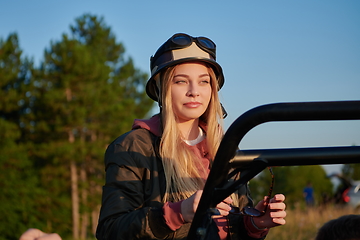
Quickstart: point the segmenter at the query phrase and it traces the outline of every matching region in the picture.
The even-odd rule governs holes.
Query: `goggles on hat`
[[[174,35],[166,42],[160,47],[152,59],[153,62],[156,62],[157,58],[165,52],[169,51],[188,47],[194,42],[204,51],[210,54],[215,61],[216,57],[216,46],[214,42],[208,38],[204,37],[193,37],[189,35],[183,33],[179,33]]]

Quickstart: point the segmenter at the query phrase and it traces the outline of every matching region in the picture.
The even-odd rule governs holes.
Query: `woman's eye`
[[[208,80],[202,80],[201,83],[204,84],[209,84],[211,82]]]
[[[174,83],[178,84],[182,84],[187,82],[186,81],[182,79],[174,79]]]
[[[185,83],[185,81],[183,80],[178,80],[174,82],[178,84]]]

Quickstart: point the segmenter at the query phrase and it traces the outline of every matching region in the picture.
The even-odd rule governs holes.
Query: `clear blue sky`
[[[284,102],[319,101],[360,100],[360,1],[356,0],[304,0],[298,1],[278,0],[180,1],[122,1],[116,0],[96,1],[90,0],[84,1],[50,1],[46,0],[28,1],[23,0],[13,1],[0,0],[0,37],[4,39],[12,32],[17,32],[25,56],[33,57],[37,66],[43,58],[43,50],[50,46],[50,41],[59,41],[63,33],[69,33],[69,25],[86,12],[104,17],[106,24],[111,27],[119,42],[124,44],[127,55],[133,57],[136,67],[149,73],[149,58],[163,42],[176,32],[185,32],[195,36],[203,35],[212,38],[217,44],[217,59],[224,69],[226,81],[224,88],[220,91],[222,101],[229,114],[225,123],[227,127],[240,115],[251,108],[268,103]],[[263,148],[325,146],[360,145],[360,121],[332,121],[321,122],[266,123],[249,132],[239,146],[243,149]]]

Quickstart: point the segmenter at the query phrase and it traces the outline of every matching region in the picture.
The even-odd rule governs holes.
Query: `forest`
[[[86,14],[77,18],[69,27],[69,34],[62,34],[57,41],[51,42],[45,49],[40,66],[35,66],[31,58],[22,54],[18,33],[11,33],[7,36],[0,36],[0,172],[0,193],[0,239],[18,239],[22,232],[31,227],[41,229],[46,232],[57,232],[65,239],[94,239],[101,202],[101,193],[104,180],[104,172],[103,155],[107,146],[118,136],[130,130],[134,119],[148,117],[155,104],[146,94],[145,89],[148,74],[135,66],[131,57],[125,57],[126,50],[123,43],[118,42],[114,33],[104,19],[94,15]],[[274,193],[283,192],[287,197],[287,204],[290,209],[297,206],[304,209],[303,189],[310,180],[315,190],[316,204],[321,205],[324,195],[333,196],[335,190],[331,180],[321,166],[304,166],[302,167],[279,167],[274,169],[275,179]],[[249,183],[255,200],[266,194],[271,180],[265,171]],[[354,179],[360,179],[360,166],[354,164],[344,166],[343,174]]]

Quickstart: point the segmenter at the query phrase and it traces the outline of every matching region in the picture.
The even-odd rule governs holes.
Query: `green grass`
[[[311,240],[315,239],[318,230],[323,224],[332,219],[334,219],[344,215],[351,214],[360,214],[360,211],[355,212],[355,210],[347,207],[343,207],[328,205],[330,206],[304,209],[298,208],[287,210],[286,224],[283,226],[275,227],[270,230],[266,240]]]

